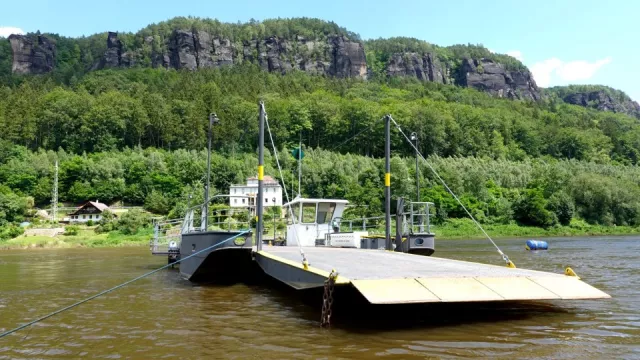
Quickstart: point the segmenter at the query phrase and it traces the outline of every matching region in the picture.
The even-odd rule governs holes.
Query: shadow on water
[[[351,285],[337,288],[334,294],[334,306],[330,327],[355,333],[368,334],[392,330],[425,329],[482,323],[496,323],[537,318],[552,317],[558,314],[568,314],[572,311],[552,303],[528,301],[477,302],[467,303],[398,304],[390,305],[372,305]],[[255,293],[265,297],[266,301],[294,314],[297,318],[319,326],[321,316],[323,289],[296,290],[262,273],[248,282],[241,282]],[[200,283],[191,286],[222,287],[232,285],[231,283],[217,284],[210,283],[204,284]]]

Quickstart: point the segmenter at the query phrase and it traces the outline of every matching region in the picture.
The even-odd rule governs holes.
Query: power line
[[[332,147],[333,148],[328,149],[328,151],[332,151],[340,147],[350,141],[359,136],[365,132],[371,130],[375,124],[376,125],[379,122],[384,119],[384,117],[373,123],[368,127],[362,130],[353,136],[342,142],[336,146]]]

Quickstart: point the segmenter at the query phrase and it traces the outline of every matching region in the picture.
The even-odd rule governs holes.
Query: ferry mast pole
[[[391,206],[390,175],[390,127],[391,115],[385,115],[385,237],[386,241],[385,245],[387,250],[393,250],[391,239],[391,223],[390,208]]]
[[[213,124],[220,122],[215,113],[210,113],[209,117],[208,136],[207,166],[206,183],[204,198],[203,216],[204,220],[204,231],[207,231],[208,227],[208,220],[209,200],[210,184],[211,162],[212,133],[212,128]]]
[[[256,242],[257,250],[260,251],[262,247],[263,212],[263,203],[264,199],[263,190],[264,164],[264,130],[265,114],[264,103],[260,100],[259,107],[259,133],[258,156],[258,192],[256,202],[256,214],[257,218],[256,235]]]

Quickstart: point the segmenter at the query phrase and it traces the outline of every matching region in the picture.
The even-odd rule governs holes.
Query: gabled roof
[[[74,215],[78,213],[79,211],[88,206],[90,206],[94,207],[100,211],[100,212],[104,212],[104,211],[109,209],[109,207],[105,204],[97,202],[90,201],[86,203],[77,208],[75,212],[68,214],[70,215]]]
[[[102,211],[109,209],[109,208],[106,204],[102,203],[89,201],[89,203],[98,209]]]

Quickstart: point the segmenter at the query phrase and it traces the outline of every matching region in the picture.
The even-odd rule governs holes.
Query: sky
[[[14,33],[42,31],[75,37],[108,31],[136,31],[152,23],[156,23],[177,16],[191,16],[215,18],[228,22],[294,17],[314,17],[332,21],[358,34],[364,39],[398,36],[414,37],[442,46],[464,43],[481,44],[495,52],[506,53],[518,58],[530,68],[538,85],[542,87],[572,84],[604,84],[624,91],[640,103],[640,0],[547,0],[529,1],[525,0],[457,1],[406,0],[395,2],[379,0],[354,0],[313,2],[289,0],[271,1],[245,0],[222,1],[126,0],[87,1],[71,0],[30,0],[27,10],[22,2],[0,0],[0,37]]]

